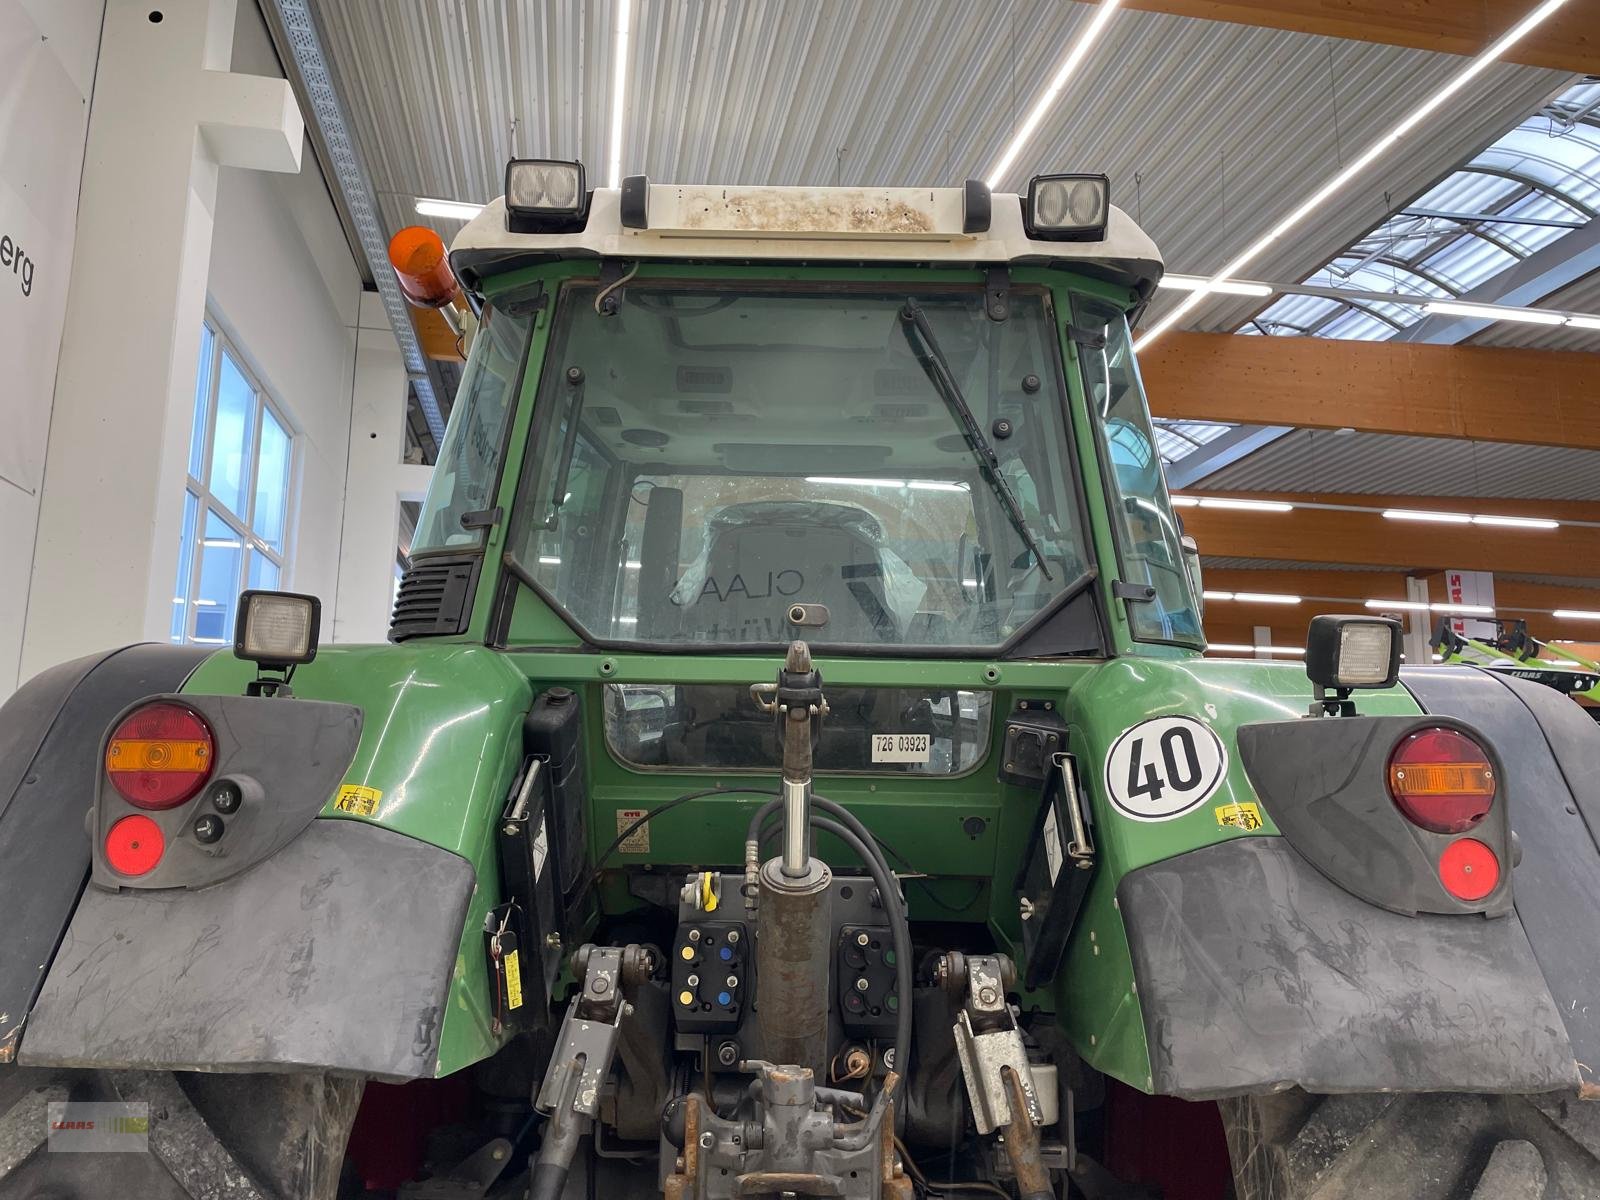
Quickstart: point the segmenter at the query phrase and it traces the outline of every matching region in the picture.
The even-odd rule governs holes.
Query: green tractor
[[[450,262],[480,321],[385,644],[318,647],[315,598],[260,591],[240,598],[232,653],[144,644],[58,666],[24,685],[0,714],[0,1197],[781,1198],[1236,1196],[1240,1198],[1600,1196],[1600,889],[1600,733],[1553,690],[1469,666],[1401,671],[1398,624],[1374,615],[1317,617],[1301,666],[1204,658],[1198,563],[1167,496],[1130,334],[1163,269],[1157,251],[1093,175],[1039,176],[1022,196],[964,188],[586,187],[578,164],[516,161],[506,191],[457,237]],[[111,1134],[138,1137],[141,1154],[74,1154],[103,1102]]]

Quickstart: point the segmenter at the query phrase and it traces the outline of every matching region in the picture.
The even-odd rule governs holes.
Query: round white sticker
[[[1106,791],[1117,811],[1133,819],[1150,822],[1167,821],[1195,809],[1218,789],[1227,767],[1227,752],[1220,738],[1206,725],[1190,717],[1162,717],[1145,721],[1125,731],[1114,743],[1106,760],[1105,777]]]

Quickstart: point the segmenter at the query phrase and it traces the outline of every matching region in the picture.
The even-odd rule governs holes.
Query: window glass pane
[[[245,513],[250,475],[250,454],[253,432],[254,393],[243,374],[225,349],[222,354],[216,408],[216,428],[207,483],[212,494],[220,503],[236,514]]]
[[[515,397],[533,310],[515,314],[492,306],[474,343],[412,544],[412,553],[477,546],[484,531],[462,529],[461,515],[493,506],[492,492],[499,472],[504,424]]]
[[[1013,287],[1008,321],[990,321],[978,288],[839,290],[717,283],[700,286],[652,282],[629,286],[618,318],[598,317],[591,285],[570,285],[558,306],[510,541],[522,565],[584,631],[609,639],[714,644],[785,643],[793,634],[786,615],[795,603],[827,609],[812,644],[969,647],[1000,645],[1083,574],[1089,562],[1071,470],[1056,334],[1043,293]],[[978,430],[1004,429],[993,445],[1005,487],[990,486],[964,433],[963,404]],[[944,367],[933,373],[922,363],[936,343]],[[907,299],[928,333],[908,332]]]
[[[279,587],[280,569],[276,563],[258,551],[252,551],[250,558],[250,565],[247,586],[251,589],[273,590]]]
[[[187,634],[192,566],[195,547],[198,502],[195,494],[186,491],[179,557],[174,592],[169,639],[175,642],[183,642]]]
[[[270,410],[263,405],[261,412],[261,430],[256,489],[252,521],[252,529],[271,549],[282,552],[289,476],[291,442],[289,436]]]
[[[203,478],[206,427],[212,372],[212,358],[214,350],[214,336],[209,326],[203,326],[198,364],[188,466],[188,474],[195,479]]]
[[[198,593],[194,599],[195,611],[193,641],[222,644],[231,641],[233,634],[233,620],[240,580],[243,549],[241,537],[215,510],[207,510],[202,541]]]
[[[1106,301],[1080,296],[1074,302],[1076,324],[1106,338],[1102,349],[1081,348],[1084,386],[1099,442],[1124,582],[1151,586],[1156,594],[1151,601],[1127,601],[1126,608],[1135,639],[1199,643],[1202,632],[1181,548],[1181,534],[1171,508],[1141,384],[1134,361],[1131,340],[1123,309]]]

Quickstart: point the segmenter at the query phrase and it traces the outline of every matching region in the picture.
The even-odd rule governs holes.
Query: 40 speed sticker
[[[1219,737],[1206,725],[1190,717],[1164,717],[1147,720],[1125,731],[1112,746],[1105,767],[1106,790],[1115,808],[1124,815],[1138,821],[1155,822],[1170,820],[1196,809],[1218,789],[1227,767],[1227,752]]]

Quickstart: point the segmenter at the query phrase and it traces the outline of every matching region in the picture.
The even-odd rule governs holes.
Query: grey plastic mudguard
[[[13,1058],[22,1026],[89,873],[92,849],[83,822],[94,797],[102,739],[115,715],[138,697],[177,689],[212,649],[144,643],[54,666],[29,681],[0,706],[0,929],[0,1064]]]
[[[323,818],[243,874],[197,891],[85,891],[22,1037],[19,1061],[26,1065],[213,1070],[323,1070],[396,1080],[434,1075],[441,1026],[474,879],[472,865],[453,853],[368,823]]]
[[[1196,1099],[1263,1091],[1293,1084],[1314,1092],[1438,1091],[1532,1092],[1574,1089],[1580,1084],[1573,1050],[1517,915],[1494,919],[1476,915],[1403,915],[1374,906],[1334,884],[1279,837],[1230,839],[1132,872],[1119,881],[1117,898],[1129,941],[1151,1063],[1151,1086],[1155,1092]]]
[[[1456,666],[1403,671],[1401,680],[1427,712],[1457,716],[1478,728],[1496,747],[1507,787],[1517,798],[1510,810],[1511,823],[1522,858],[1513,873],[1513,904],[1571,1042],[1587,1094],[1600,1099],[1600,846],[1600,728],[1575,701],[1552,689],[1493,670]]]

